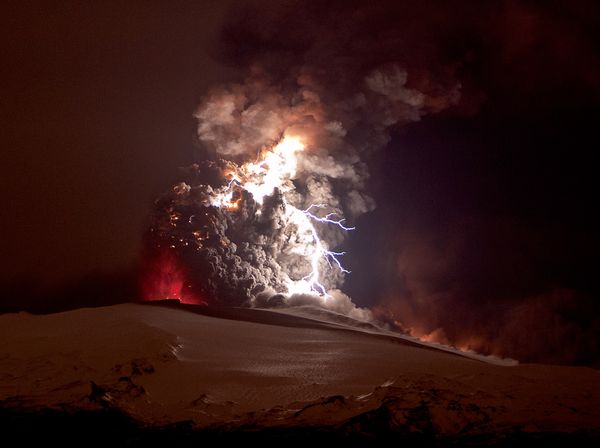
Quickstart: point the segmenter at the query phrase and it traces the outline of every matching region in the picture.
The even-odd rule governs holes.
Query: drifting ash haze
[[[186,168],[187,178],[158,200],[149,239],[157,266],[150,270],[149,278],[178,277],[176,289],[150,282],[148,298],[179,298],[189,302],[218,302],[230,305],[278,305],[314,302],[342,312],[368,317],[368,311],[355,309],[349,298],[338,289],[348,271],[343,264],[343,243],[356,218],[374,207],[374,201],[364,192],[368,171],[360,156],[381,146],[388,141],[387,129],[391,126],[417,120],[430,109],[427,104],[454,101],[459,97],[456,89],[451,92],[451,99],[434,98],[407,86],[408,73],[395,63],[371,70],[354,90],[339,98],[334,98],[310,71],[301,70],[289,86],[275,87],[260,70],[243,83],[219,88],[209,93],[197,111],[199,141],[214,153],[214,158]]]

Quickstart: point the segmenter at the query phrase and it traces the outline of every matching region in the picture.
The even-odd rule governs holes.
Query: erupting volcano
[[[328,80],[305,68],[289,83],[274,83],[261,71],[252,74],[245,83],[216,88],[205,97],[197,111],[199,141],[205,151],[200,161],[183,170],[185,178],[157,200],[148,239],[151,258],[168,250],[186,269],[184,289],[213,303],[233,305],[281,305],[292,302],[310,302],[351,311],[356,309],[340,288],[348,271],[343,265],[344,243],[358,216],[374,208],[374,201],[364,192],[368,171],[361,157],[384,145],[389,140],[388,127],[417,120],[426,112],[440,110],[458,99],[458,87],[438,88],[427,93],[408,87],[408,72],[396,64],[381,66],[369,72],[352,95],[347,94],[348,87],[333,89]]]
[[[600,446],[599,342],[598,223],[591,218],[597,190],[596,131],[600,96],[599,9],[592,0],[539,2],[524,0],[459,1],[363,0],[302,1],[228,0],[185,2],[4,2],[1,45],[4,49],[2,110],[3,262],[0,277],[0,438],[27,446],[187,446],[228,445],[429,446]]]
[[[240,165],[222,160],[193,166],[191,170],[196,177],[188,183],[183,182],[175,186],[172,192],[158,202],[160,213],[157,217],[157,227],[150,229],[155,236],[157,249],[170,249],[191,266],[202,266],[198,279],[188,278],[188,287],[196,289],[216,300],[222,295],[228,303],[250,303],[265,292],[282,300],[293,294],[317,294],[324,302],[333,296],[327,291],[341,282],[343,274],[348,272],[338,259],[345,253],[330,250],[329,243],[320,236],[323,227],[334,227],[338,234],[334,241],[342,241],[344,232],[354,229],[345,225],[341,209],[319,203],[306,204],[295,185],[298,160],[307,149],[300,137],[285,135],[278,143],[260,150],[256,162],[247,162]],[[227,289],[219,268],[240,281],[234,284],[239,288]],[[207,172],[218,181],[205,181]]]

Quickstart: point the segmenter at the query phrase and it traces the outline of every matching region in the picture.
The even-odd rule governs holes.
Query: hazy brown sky
[[[2,2],[0,23],[1,80],[0,125],[0,181],[2,197],[1,241],[2,279],[22,274],[51,279],[73,276],[95,269],[116,269],[131,263],[137,254],[146,217],[153,197],[167,187],[176,174],[176,166],[189,164],[195,125],[192,114],[201,94],[209,83],[221,80],[227,71],[217,65],[208,53],[215,30],[220,26],[227,2],[135,2]]]

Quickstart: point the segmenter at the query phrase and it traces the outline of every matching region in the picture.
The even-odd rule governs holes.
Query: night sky
[[[369,190],[378,207],[360,217],[346,247],[351,274],[343,288],[359,306],[372,307],[382,318],[399,320],[404,329],[418,335],[433,335],[441,341],[526,360],[568,363],[598,363],[598,237],[597,160],[600,87],[599,9],[593,1],[393,2],[329,2],[327,7],[311,2],[255,2],[232,8],[224,1],[199,2],[105,2],[95,4],[47,2],[4,2],[0,29],[2,66],[0,182],[3,196],[1,269],[2,309],[32,309],[32,305],[54,301],[68,307],[118,301],[132,291],[153,199],[178,179],[178,168],[202,157],[193,113],[207,87],[240,78],[256,63],[278,75],[298,64],[312,64],[327,73],[329,61],[338,56],[349,60],[348,68],[359,73],[370,64],[401,61],[418,85],[429,85],[431,78],[443,76],[462,85],[460,102],[393,131],[389,144],[365,158],[370,168]],[[353,36],[351,46],[337,35]]]

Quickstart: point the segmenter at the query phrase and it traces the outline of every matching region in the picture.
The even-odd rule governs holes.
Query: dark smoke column
[[[340,260],[344,253],[339,248],[351,227],[347,223],[373,207],[373,201],[363,192],[368,170],[359,157],[360,152],[347,136],[359,117],[370,107],[374,110],[385,107],[394,124],[409,115],[418,116],[425,94],[406,88],[407,74],[395,65],[371,73],[364,81],[364,91],[354,94],[353,108],[344,107],[344,113],[353,112],[351,121],[334,107],[328,108],[321,102],[319,93],[297,83],[295,91],[287,95],[260,79],[218,90],[208,95],[198,111],[200,141],[216,152],[217,157],[186,169],[186,179],[157,200],[149,241],[151,257],[165,257],[164,253],[171,253],[185,274],[184,291],[209,302],[233,305],[252,304],[271,295],[283,294],[283,300],[297,294],[322,296],[324,303],[336,295],[346,272]],[[384,133],[386,128],[379,125],[379,132]]]
[[[212,157],[188,168],[184,180],[157,200],[147,245],[150,259],[166,251],[172,253],[185,277],[184,288],[208,303],[259,305],[274,297],[277,302],[294,303],[310,300],[332,307],[353,308],[349,298],[339,291],[347,272],[343,267],[343,243],[357,218],[374,208],[374,202],[364,190],[369,171],[362,157],[388,143],[390,127],[419,120],[425,113],[440,111],[459,100],[459,84],[451,80],[438,83],[435,73],[411,81],[407,63],[387,59],[394,53],[369,50],[368,57],[355,52],[353,57],[328,57],[331,46],[308,46],[303,58],[275,60],[261,52],[247,64],[246,78],[239,83],[217,86],[207,93],[196,111],[199,142]],[[344,30],[332,35],[349,49],[355,48],[356,30]],[[264,25],[278,29],[271,36],[285,46],[287,37],[279,21]],[[231,32],[244,31],[247,24],[234,24]],[[286,149],[290,142],[298,142],[297,150]]]

